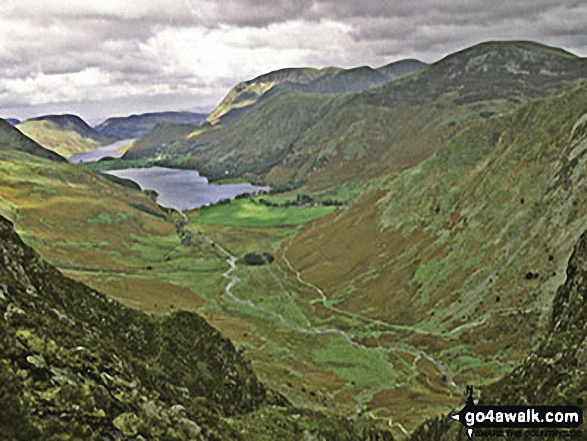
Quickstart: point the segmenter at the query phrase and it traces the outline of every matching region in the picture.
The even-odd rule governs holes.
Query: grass
[[[335,207],[314,206],[309,208],[301,207],[268,207],[259,203],[254,199],[240,199],[224,205],[216,205],[199,209],[198,215],[195,219],[198,223],[250,227],[274,227],[283,226],[302,225],[317,219],[330,213],[336,209]]]
[[[74,128],[61,128],[55,123],[48,121],[26,121],[18,124],[18,129],[23,133],[44,147],[57,153],[65,157],[69,157],[73,154],[88,151],[100,147],[104,144],[103,140],[85,137],[80,133],[76,132]]]

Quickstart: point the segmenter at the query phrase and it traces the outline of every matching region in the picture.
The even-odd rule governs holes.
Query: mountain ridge
[[[47,159],[58,162],[66,162],[66,159],[50,150],[46,149],[31,139],[22,134],[22,133],[11,124],[1,119],[0,120],[0,149],[12,149]]]
[[[320,68],[286,68],[270,72],[240,83],[233,87],[221,102],[205,120],[211,125],[231,123],[241,118],[245,108],[249,111],[267,99],[280,93],[291,91],[295,91],[307,93],[337,93],[335,94],[358,92],[375,86],[410,73],[424,66],[425,63],[412,59],[396,61],[377,68],[362,66],[346,69],[334,67]],[[229,117],[231,113],[237,112],[237,116]]]
[[[166,144],[160,145],[140,141],[124,155],[123,159],[138,159],[156,156],[158,160],[197,169],[211,179],[243,177],[265,184],[299,186],[304,183],[321,188],[336,186],[350,180],[362,180],[400,171],[415,164],[431,154],[447,139],[472,122],[511,109],[531,100],[555,94],[573,86],[587,76],[587,61],[542,45],[522,42],[491,42],[472,47],[402,77],[358,93],[338,95],[305,94],[293,91],[276,94],[228,124],[176,138],[165,138]]]
[[[187,124],[196,126],[202,122],[207,115],[202,113],[171,111],[165,112],[154,112],[139,114],[135,114],[124,117],[112,117],[93,127],[93,128],[99,135],[118,140],[137,138],[145,134],[153,128],[159,123],[172,123]]]
[[[97,148],[113,141],[111,138],[105,137],[98,133],[84,121],[81,117],[71,114],[63,114],[59,115],[48,115],[31,118],[17,124],[16,128],[24,134],[34,140],[42,146],[63,156],[68,157],[75,153],[79,153]]]

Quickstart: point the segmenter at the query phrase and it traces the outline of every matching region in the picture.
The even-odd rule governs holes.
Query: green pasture
[[[307,207],[268,207],[259,203],[254,199],[239,199],[223,205],[216,205],[208,207],[204,207],[199,210],[199,215],[194,220],[199,223],[222,225],[254,227],[273,227],[289,225],[300,225],[310,222],[330,213],[336,209],[336,207],[317,206]]]

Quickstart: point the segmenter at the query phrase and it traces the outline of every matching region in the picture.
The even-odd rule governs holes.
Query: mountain
[[[158,112],[154,113],[148,113],[123,117],[114,117],[108,119],[93,128],[101,136],[118,140],[138,138],[142,136],[149,131],[159,123],[170,123],[185,124],[195,126],[199,125],[205,118],[206,114],[187,112]]]
[[[587,378],[584,373],[587,362],[587,311],[584,300],[584,294],[587,290],[587,230],[581,236],[575,245],[566,270],[566,280],[558,289],[554,298],[545,332],[539,345],[531,354],[510,373],[498,381],[481,389],[480,405],[570,405],[583,407],[587,399]],[[436,419],[428,421],[418,428],[411,437],[410,441],[423,441],[432,439],[440,441],[464,440],[469,439],[464,429],[446,415]],[[493,439],[507,439],[503,437],[493,437]]]
[[[13,118],[6,118],[5,121],[9,123],[9,124],[14,126],[21,122],[20,120]]]
[[[400,78],[426,66],[426,64],[417,60],[401,60],[375,69],[365,66],[350,69],[337,72],[330,76],[326,76],[320,77],[309,83],[301,85],[298,90],[307,93],[347,93],[360,92],[380,85],[394,79]]]
[[[411,73],[417,70],[426,66],[427,64],[415,59],[406,59],[395,62],[390,63],[376,69],[379,72],[383,74],[390,80],[402,77]]]
[[[62,115],[49,115],[29,119],[19,123],[16,127],[24,134],[37,142],[44,147],[57,153],[65,157],[68,157],[75,153],[79,153],[93,149],[112,142],[112,139],[102,136],[94,130],[84,121],[79,116],[67,114]]]
[[[340,440],[368,439],[375,441],[393,440],[389,433],[323,413],[295,408],[282,397],[264,386],[228,340],[196,314],[179,311],[156,317],[127,308],[86,286],[65,277],[21,241],[9,222],[0,216],[0,255],[4,263],[0,269],[0,306],[3,316],[0,326],[0,379],[0,390],[5,409],[0,418],[0,429],[5,440],[56,439],[156,439],[179,440],[202,438],[213,440],[275,440],[332,439],[332,433]]]
[[[25,136],[11,124],[4,120],[0,119],[0,150],[16,150],[53,161],[62,162],[66,162],[66,159],[50,150],[48,150],[36,143],[36,142]]]
[[[525,102],[560,92],[574,85],[587,76],[586,60],[556,49],[529,42],[492,42],[475,46],[418,70],[411,74],[356,94],[312,94],[297,92],[280,93],[258,103],[239,119],[230,124],[216,126],[211,130],[202,130],[158,146],[139,141],[125,154],[124,159],[143,159],[157,156],[160,160],[197,169],[203,174],[213,179],[242,176],[272,185],[299,185],[303,183],[323,188],[339,185],[350,180],[364,179],[398,172],[417,163],[437,150],[445,140],[475,121],[516,107]]]
[[[581,233],[587,229],[587,206],[584,192],[587,140],[587,82],[558,96],[528,103],[512,111],[481,120],[456,134],[431,156],[394,177],[373,181],[354,205],[334,216],[321,218],[282,245],[281,251],[293,278],[303,280],[305,285],[319,287],[324,298],[315,313],[332,317],[362,317],[363,321],[377,326],[377,343],[382,347],[393,347],[399,340],[405,345],[423,349],[444,368],[441,375],[446,388],[444,402],[448,406],[456,385],[473,384],[480,388],[506,374],[533,349],[543,329],[557,287],[565,281],[566,261]],[[407,388],[373,398],[375,403],[392,403],[413,388]],[[437,385],[419,389],[418,398],[424,402],[439,390]]]
[[[213,125],[218,123],[222,117],[231,112],[241,109],[245,109],[253,105],[262,97],[275,86],[279,84],[290,84],[299,85],[306,84],[314,80],[323,76],[331,76],[341,71],[341,68],[327,68],[323,69],[309,68],[286,68],[264,74],[253,79],[240,83],[233,87],[220,103],[210,114],[206,119],[206,122]]]
[[[295,91],[309,93],[346,93],[362,91],[381,84],[392,79],[406,75],[426,65],[418,60],[403,60],[375,69],[365,66],[349,69],[345,69],[332,67],[320,69],[312,68],[291,68],[278,70],[241,83],[234,87],[206,119],[207,123],[214,125],[219,123],[226,124],[237,120],[266,100],[281,93]]]

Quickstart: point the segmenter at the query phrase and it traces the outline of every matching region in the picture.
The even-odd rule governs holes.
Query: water
[[[105,157],[119,158],[124,154],[117,151],[119,148],[129,144],[135,140],[133,139],[124,140],[118,141],[112,144],[89,151],[72,155],[69,159],[71,163],[91,162],[97,161]]]
[[[240,194],[249,193],[255,194],[261,191],[268,191],[270,187],[259,187],[248,183],[215,185],[210,184],[207,179],[194,170],[186,170],[157,167],[114,170],[103,172],[122,178],[129,179],[135,182],[143,189],[155,190],[158,194],[157,201],[159,205],[181,211],[197,208],[215,203],[223,199],[232,199]]]

